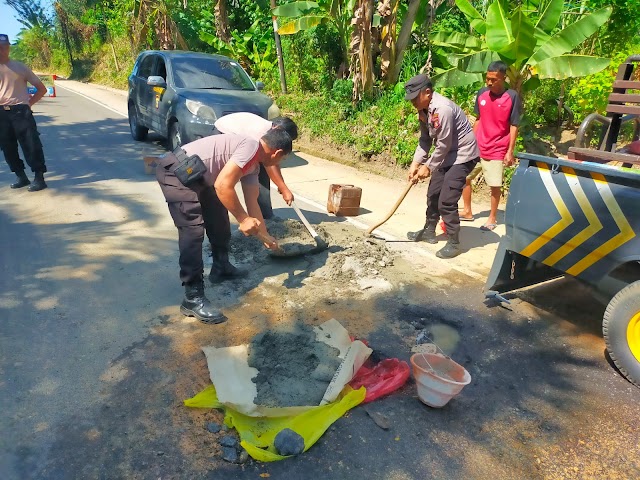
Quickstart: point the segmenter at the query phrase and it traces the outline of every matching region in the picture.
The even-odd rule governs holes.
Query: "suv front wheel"
[[[182,140],[178,121],[174,121],[170,124],[169,129],[168,142],[170,150],[172,151],[176,148],[182,145]]]
[[[132,103],[128,109],[128,116],[131,134],[134,140],[138,141],[142,141],[146,139],[148,132],[148,128],[141,126],[139,122],[139,119],[136,108]]]

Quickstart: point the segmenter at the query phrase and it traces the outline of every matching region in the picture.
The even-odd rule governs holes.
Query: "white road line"
[[[128,114],[125,114],[119,111],[114,109],[111,107],[90,97],[71,88],[64,87],[59,84],[56,84],[56,88],[61,88],[65,90],[69,91],[91,101],[101,106],[106,109],[124,117],[128,119]]]

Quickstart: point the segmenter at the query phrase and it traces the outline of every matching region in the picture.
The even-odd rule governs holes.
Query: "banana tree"
[[[491,61],[502,60],[508,65],[507,75],[511,87],[521,94],[534,89],[540,84],[540,79],[550,78],[561,79],[585,76],[600,71],[609,65],[610,59],[570,53],[598,30],[608,19],[612,11],[610,6],[582,16],[565,28],[559,29],[558,25],[563,13],[564,0],[551,0],[547,2],[530,1],[526,4],[527,12],[520,5],[509,14],[506,1],[496,0],[488,6],[485,16],[481,15],[468,0],[456,0],[457,5],[470,22],[472,33],[450,32],[438,32],[430,38],[433,45],[442,47],[450,52],[445,58],[451,67],[440,71],[433,77],[436,85],[451,87],[468,85],[482,80],[482,76]]]
[[[212,32],[200,31],[200,39],[214,48],[216,53],[222,54],[238,60],[244,69],[254,78],[261,78],[275,66],[276,58],[269,32],[259,28],[261,19],[257,19],[246,32],[240,33],[236,30],[230,32],[230,42],[225,42]],[[211,14],[207,11],[205,18],[211,19]]]
[[[323,23],[330,23],[336,28],[345,66],[349,64],[348,53],[348,48],[351,32],[351,26],[356,0],[320,0],[319,4],[313,1],[295,1],[278,6],[272,10],[273,15],[282,20],[282,24],[278,27],[278,35],[291,35],[317,26]]]

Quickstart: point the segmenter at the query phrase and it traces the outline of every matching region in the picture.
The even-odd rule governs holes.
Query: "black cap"
[[[0,45],[10,45],[9,38],[7,34],[0,34]]]
[[[425,74],[420,74],[413,77],[406,82],[404,87],[406,92],[405,97],[406,100],[412,100],[417,97],[420,92],[427,88],[433,89],[433,85],[431,79]]]

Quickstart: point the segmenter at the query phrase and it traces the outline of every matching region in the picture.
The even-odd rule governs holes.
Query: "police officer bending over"
[[[278,249],[275,239],[268,234],[257,200],[259,190],[258,175],[260,163],[267,167],[277,165],[292,149],[292,141],[287,133],[280,129],[271,129],[258,141],[243,136],[228,134],[209,136],[184,145],[160,158],[157,163],[156,176],[169,207],[170,213],[178,230],[180,278],[185,288],[185,296],[180,308],[182,314],[195,317],[202,322],[211,324],[223,322],[227,319],[204,295],[202,247],[205,231],[217,231],[211,243],[214,252],[227,252],[230,239],[229,211],[239,223],[239,230],[247,236],[254,235],[259,236],[267,248]],[[181,173],[192,170],[182,168],[186,159],[194,158],[198,156],[204,172],[202,178],[184,185]],[[241,181],[247,212],[243,207],[235,191],[235,185]],[[224,256],[224,263],[228,264],[228,256]],[[223,229],[214,226],[225,225]]]
[[[47,93],[47,89],[38,77],[25,65],[9,58],[10,50],[10,43],[7,34],[0,34],[0,145],[7,163],[19,179],[10,187],[15,189],[24,187],[31,183],[25,173],[25,166],[18,153],[18,141],[22,149],[27,163],[35,174],[34,182],[29,187],[28,191],[37,191],[47,188],[44,178],[44,174],[47,170],[42,146],[34,117],[30,108]],[[31,98],[27,91],[27,82],[33,85],[38,90]]]
[[[260,139],[270,128],[280,128],[286,131],[292,140],[296,140],[298,135],[297,125],[291,118],[282,116],[267,120],[255,114],[247,112],[238,112],[225,115],[217,120],[214,125],[214,133],[227,133],[244,135],[256,140]],[[261,164],[259,175],[260,191],[258,199],[262,214],[265,219],[273,218],[273,214],[270,193],[270,181],[274,182],[286,203],[290,205],[295,198],[285,182],[279,166],[266,167]]]
[[[411,78],[405,85],[405,99],[410,100],[418,112],[421,134],[408,175],[410,181],[416,182],[431,177],[427,193],[426,221],[423,229],[416,232],[409,232],[406,236],[412,241],[423,241],[433,244],[437,243],[435,231],[439,218],[443,218],[448,238],[447,244],[435,254],[441,258],[453,258],[461,253],[459,242],[460,223],[458,205],[467,176],[473,169],[479,159],[479,150],[470,123],[461,108],[452,101],[433,91],[433,85],[430,78],[423,73]],[[429,151],[433,143],[433,153],[429,156]]]

